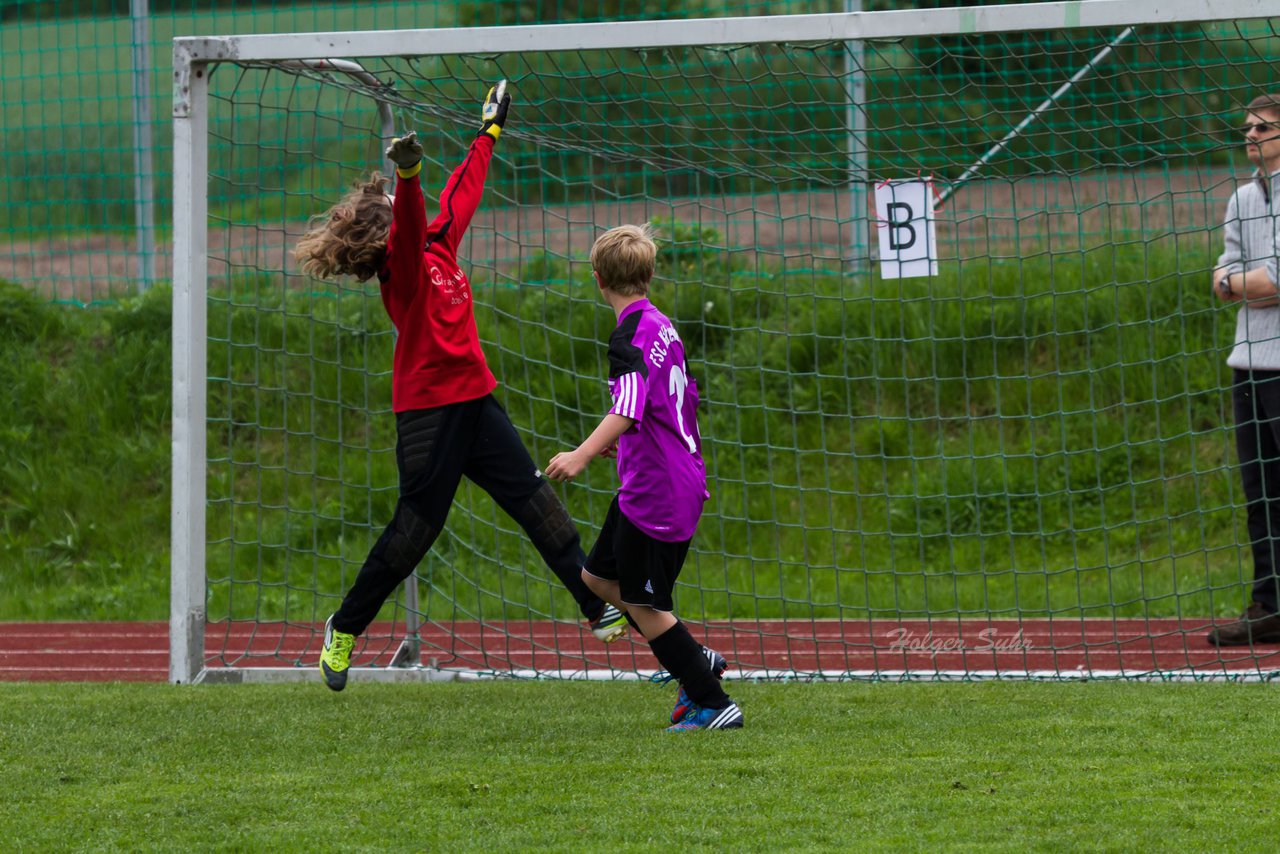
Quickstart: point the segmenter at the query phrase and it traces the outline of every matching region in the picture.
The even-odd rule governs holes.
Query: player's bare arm
[[[589,437],[574,450],[556,454],[548,464],[544,473],[550,480],[563,481],[572,480],[585,469],[589,462],[597,456],[603,455],[616,445],[619,438],[635,424],[636,420],[610,412],[601,422]]]

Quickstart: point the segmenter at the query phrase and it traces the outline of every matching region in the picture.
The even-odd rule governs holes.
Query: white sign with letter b
[[[875,186],[876,225],[879,233],[879,253],[882,278],[889,279],[934,276],[938,273],[937,250],[931,179],[886,181]]]

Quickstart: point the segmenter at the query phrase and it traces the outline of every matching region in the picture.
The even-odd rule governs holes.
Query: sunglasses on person
[[[1245,124],[1240,130],[1243,135],[1247,135],[1251,131],[1256,131],[1260,134],[1268,133],[1277,127],[1275,122],[1264,122],[1260,123]]]

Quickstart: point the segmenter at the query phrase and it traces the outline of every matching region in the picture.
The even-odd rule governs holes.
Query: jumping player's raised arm
[[[419,178],[422,166],[423,149],[414,132],[410,132],[403,137],[394,139],[385,155],[397,165],[397,179],[393,204],[393,217],[387,242],[387,268],[390,287],[402,291],[414,288],[420,280],[423,263],[423,248],[426,231],[425,205]]]
[[[455,262],[458,246],[479,205],[494,147],[506,120],[511,98],[506,92],[506,80],[489,89],[482,107],[482,125],[463,162],[452,173],[440,196],[440,211],[427,230],[425,249]]]

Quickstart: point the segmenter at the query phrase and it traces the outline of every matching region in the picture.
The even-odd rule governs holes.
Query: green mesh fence
[[[524,21],[602,20],[669,14],[756,14],[767,4],[746,2],[693,5],[584,2],[509,4],[490,0],[423,2],[321,2],[161,0],[130,4],[129,0],[10,0],[0,5],[0,137],[5,152],[0,183],[0,278],[29,285],[50,298],[80,304],[114,299],[144,286],[148,269],[160,280],[168,279],[171,166],[172,40],[174,36],[488,25]],[[155,233],[140,247],[137,178],[140,157],[134,135],[142,102],[152,118],[143,129],[151,144]],[[131,20],[131,6],[149,7],[142,31]],[[143,101],[135,93],[140,82],[151,95]],[[146,46],[147,57],[135,59],[135,48]]]
[[[356,59],[385,86],[371,88],[346,75],[293,68],[222,64],[210,76],[209,618],[224,628],[212,664],[313,662],[316,630],[344,592],[395,503],[389,375],[392,334],[375,289],[299,278],[286,255],[302,224],[380,162],[379,99],[392,105],[397,130],[417,129],[427,149],[426,187],[438,187],[473,135],[478,98],[493,79],[510,79],[516,102],[489,179],[485,202],[463,247],[485,346],[506,406],[540,462],[583,439],[606,408],[604,347],[613,319],[594,297],[585,253],[603,228],[651,220],[662,235],[656,302],[676,318],[704,395],[703,427],[712,493],[676,602],[744,672],[775,674],[1091,675],[1271,674],[1271,650],[1217,651],[1202,642],[1209,616],[1239,610],[1252,572],[1239,547],[1242,499],[1232,466],[1222,360],[1235,321],[1207,293],[1226,196],[1247,173],[1233,128],[1277,57],[1275,21],[1086,31],[720,47]],[[481,492],[463,490],[444,536],[421,567],[423,638],[435,663],[515,672],[644,672],[644,648],[589,649],[570,626],[574,608],[511,522]],[[882,280],[866,206],[868,183],[931,174],[948,193],[939,213],[940,276]],[[613,491],[614,473],[602,465],[564,495],[590,541]],[[1099,63],[962,184],[952,184],[1055,90],[1111,46]],[[395,630],[368,639],[362,661],[385,662],[399,639]],[[245,654],[244,631],[296,640]],[[854,85],[866,86],[860,118],[846,108]],[[400,602],[382,614],[393,623],[405,615]]]
[[[414,126],[428,141],[428,182],[438,182],[470,136],[477,95],[497,76],[511,79],[517,107],[465,251],[487,352],[513,417],[540,461],[583,436],[603,408],[601,348],[612,324],[589,290],[583,255],[601,227],[652,219],[664,235],[657,299],[679,322],[707,401],[703,425],[714,492],[677,601],[683,616],[706,620],[736,667],[784,672],[1191,672],[1271,673],[1269,652],[1201,650],[1206,618],[1239,610],[1251,579],[1222,365],[1235,317],[1212,306],[1205,281],[1220,247],[1224,200],[1248,171],[1235,134],[1242,104],[1274,80],[1280,48],[1274,20],[997,34],[843,43],[360,61],[394,89],[396,128]],[[377,93],[343,76],[223,65],[214,74],[211,124],[209,364],[209,614],[227,626],[218,660],[241,661],[236,637],[265,635],[268,662],[313,661],[315,630],[345,588],[394,504],[395,479],[389,401],[390,331],[375,293],[346,283],[300,281],[285,256],[303,221],[379,160]],[[161,283],[171,275],[171,39],[176,35],[445,26],[832,11],[800,3],[152,3],[141,42],[124,3],[16,2],[0,7],[0,91],[5,179],[0,182],[0,277],[81,306],[135,292],[148,265]],[[422,611],[442,662],[505,670],[559,666],[519,657],[579,642],[537,635],[546,620],[572,621],[574,610],[505,518],[480,494],[466,493],[422,572]],[[867,182],[929,174],[950,193],[939,213],[940,277],[880,280],[867,215]],[[147,45],[155,233],[139,247],[134,43]],[[565,496],[589,543],[612,486],[603,468]],[[1113,50],[962,184],[951,185],[1109,44]],[[996,631],[1006,650],[972,639],[921,663],[905,657],[973,626]],[[478,620],[501,626],[505,658],[449,627]],[[586,649],[571,666],[643,670],[630,647],[621,658]],[[394,648],[394,632],[365,651],[370,661]],[[302,647],[280,640],[276,626],[297,631]],[[866,97],[850,114],[848,93],[860,85]]]
[[[171,38],[182,35],[430,27],[842,11],[846,4],[713,2],[415,3],[152,2],[142,30],[136,27],[124,0],[17,0],[0,8],[0,102],[5,181],[0,182],[0,278],[26,283],[52,298],[81,304],[120,296],[168,275],[171,166]],[[1143,165],[1172,190],[1168,211],[1197,204],[1178,190],[1209,167],[1230,168],[1221,135],[1236,119],[1237,95],[1272,76],[1278,48],[1265,29],[1224,25],[1208,40],[1194,27],[1150,28],[1101,74],[1090,76],[983,172],[985,178]],[[879,45],[867,54],[865,113],[872,172],[886,163],[949,178],[942,166],[962,169],[1117,33],[1061,31],[1010,36],[956,36],[903,46]],[[1017,200],[991,189],[982,211],[1016,219],[1032,203],[1051,215],[1060,204],[1052,183],[1026,181]],[[846,145],[841,112],[835,109],[796,135],[794,146],[819,158]],[[154,232],[143,229],[139,196],[140,144],[150,154]],[[1129,203],[1124,191],[1098,180],[1072,205]],[[751,122],[750,82],[727,94],[738,115],[724,121]],[[602,76],[598,90],[584,94],[587,103],[607,101],[625,81],[623,73]],[[659,188],[664,193],[693,194],[694,174],[678,170]],[[646,162],[629,178],[632,186],[658,181],[662,174]],[[803,168],[827,170],[826,179],[839,182],[843,167],[833,160],[821,168],[813,159]],[[727,168],[718,173],[745,194],[757,190]],[[1126,207],[1121,226],[1146,228],[1138,211]],[[523,181],[525,195],[544,192],[535,174]],[[671,129],[651,133],[653,143],[671,142]],[[698,70],[681,65],[678,72],[696,85]],[[820,66],[839,58],[831,51],[813,60]],[[1212,198],[1201,218],[1212,221],[1217,199]],[[151,121],[138,126],[139,107],[145,105]],[[893,8],[895,4],[867,2],[866,8]]]

